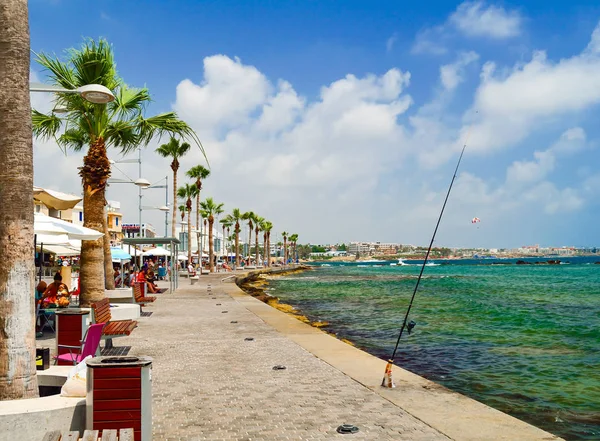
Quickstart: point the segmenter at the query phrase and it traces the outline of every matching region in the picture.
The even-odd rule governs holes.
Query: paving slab
[[[157,302],[143,309],[154,312],[150,317],[139,318],[139,326],[128,338],[121,338],[119,343],[133,347],[129,355],[146,355],[153,357],[153,439],[176,440],[325,440],[347,437],[354,440],[449,440],[446,436],[315,356],[273,328],[229,294],[232,290],[241,293],[233,283],[221,283],[223,273],[200,277],[199,283],[192,286],[183,282],[176,293],[158,295]],[[351,424],[359,427],[359,433],[342,435],[335,431],[341,424]],[[285,370],[273,370],[276,365],[286,366]]]

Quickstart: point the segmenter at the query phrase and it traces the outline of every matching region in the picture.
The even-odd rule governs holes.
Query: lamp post
[[[97,84],[91,84],[82,86],[75,89],[66,89],[58,86],[48,85],[41,83],[30,83],[29,88],[31,92],[69,93],[79,94],[87,101],[96,104],[105,104],[114,101],[115,98],[112,92],[107,87]],[[64,113],[64,110],[59,108],[55,113]]]
[[[156,182],[166,181],[164,185],[157,185],[157,183],[155,183],[147,187],[142,188],[144,189],[161,188],[165,188],[165,207],[169,208],[168,207],[169,204],[168,199],[168,176],[164,176],[166,177]],[[165,212],[165,237],[168,237],[168,208]],[[162,208],[158,208],[163,212]]]

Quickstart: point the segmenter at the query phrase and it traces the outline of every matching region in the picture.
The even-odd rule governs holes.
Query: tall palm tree
[[[192,199],[197,191],[195,185],[186,183],[183,187],[180,187],[177,191],[177,197],[182,200],[185,204],[185,210],[187,213],[187,238],[188,264],[192,262],[191,235],[191,221],[192,203]]]
[[[293,263],[295,261],[296,251],[296,245],[298,237],[298,234],[293,234],[289,237],[290,241],[290,244],[292,248],[293,252],[292,253],[292,259]]]
[[[226,240],[225,232],[226,228],[229,234],[229,229],[232,225],[233,224],[229,221],[228,216],[228,215],[219,221],[221,223],[222,227],[223,247],[223,251],[225,255],[225,261],[227,261],[227,257]]]
[[[201,202],[202,212],[202,216],[208,220],[209,242],[209,271],[214,273],[214,262],[213,227],[215,219],[215,215],[223,213],[223,203],[216,204],[212,198],[207,198],[205,201]]]
[[[261,229],[260,227],[262,222],[264,222],[264,218],[257,215],[254,216],[255,230],[255,258],[256,264],[258,267],[259,261],[259,249],[258,238],[258,234]]]
[[[271,268],[270,249],[271,249],[270,244],[270,236],[273,225],[270,221],[264,221],[261,225],[261,229],[264,233],[265,239],[265,248],[264,255],[266,256],[267,262],[267,266]]]
[[[239,208],[234,208],[231,214],[229,214],[224,218],[230,223],[234,226],[235,242],[235,251],[236,255],[235,268],[239,267],[240,263],[239,254],[239,234],[241,230],[240,223],[243,219],[243,215]]]
[[[57,142],[62,149],[70,148],[78,152],[88,147],[79,173],[82,178],[83,188],[84,226],[103,232],[105,197],[105,190],[111,171],[106,149],[111,146],[118,148],[125,154],[145,145],[157,136],[170,135],[190,138],[202,148],[199,140],[193,130],[173,112],[148,117],[144,116],[144,109],[151,99],[147,88],[136,89],[128,87],[117,74],[112,47],[103,39],[97,41],[89,40],[85,41],[80,49],[70,49],[69,58],[65,61],[43,54],[37,55],[37,62],[48,71],[50,82],[63,88],[72,89],[91,84],[99,84],[111,90],[115,99],[107,104],[92,104],[77,94],[56,92],[55,105],[66,109],[66,116],[60,117],[55,113],[46,114],[32,110],[33,135],[43,138],[57,137]],[[83,241],[81,252],[80,283],[81,288],[80,303],[85,306],[104,297],[103,268],[103,238],[95,241]]]
[[[210,170],[207,169],[201,165],[196,165],[187,171],[186,174],[191,179],[195,180],[195,186],[197,187],[196,204],[196,226],[197,234],[196,232],[197,246],[198,250],[201,248],[200,243],[201,239],[200,238],[200,195],[202,187],[202,180],[207,178],[210,174]],[[199,259],[201,259],[200,252],[199,252]]]
[[[178,139],[171,137],[168,143],[162,144],[156,151],[159,155],[165,158],[172,158],[170,166],[173,172],[173,200],[176,201],[178,189],[177,184],[177,174],[180,166],[179,159],[186,154],[190,150],[191,146],[186,142],[181,143]],[[176,229],[177,206],[174,202],[173,206],[172,221],[172,237],[175,237]]]
[[[3,171],[0,175],[0,196],[3,202],[2,217],[0,224],[0,254],[3,258],[0,267],[0,400],[38,397],[35,357],[35,312],[33,296],[34,288],[34,256],[33,241],[34,237],[32,200],[33,176],[33,156],[30,99],[29,94],[30,48],[27,0],[9,0],[3,2],[0,8],[0,95],[0,161]]]
[[[247,212],[245,212],[242,216],[243,220],[249,221],[248,222],[249,231],[248,234],[248,258],[251,254],[251,245],[252,241],[251,238],[253,230],[253,222],[255,215],[255,213],[251,211]]]
[[[284,252],[284,265],[287,265],[287,236],[290,234],[284,231],[283,233],[282,231],[282,236],[284,240],[283,244]]]

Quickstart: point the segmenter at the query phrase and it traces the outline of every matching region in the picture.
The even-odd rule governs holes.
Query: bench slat
[[[61,437],[61,432],[58,430],[53,430],[55,431],[46,432],[42,441],[60,441]]]
[[[128,428],[126,429],[120,429],[119,437],[119,441],[134,441],[134,432],[133,428]]]
[[[98,430],[85,430],[82,438],[81,441],[96,441],[98,440],[99,432]]]
[[[62,436],[61,441],[78,441],[79,439],[79,432],[77,431],[69,431],[71,432],[65,431]]]
[[[115,429],[104,429],[102,432],[102,436],[101,441],[118,441],[117,434],[117,430]]]

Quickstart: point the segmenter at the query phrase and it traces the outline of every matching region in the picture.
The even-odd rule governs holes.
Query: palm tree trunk
[[[239,224],[236,223],[235,232],[235,243],[236,263],[236,269],[238,268],[240,264],[239,255]]]
[[[267,250],[266,252],[268,257],[267,258],[267,267],[270,268],[271,268],[271,232],[269,231],[267,231]]]
[[[259,252],[258,233],[258,228],[256,228],[255,231],[255,264],[258,268],[259,262]]]
[[[33,154],[29,87],[30,49],[27,0],[5,0],[0,8],[0,116],[0,191],[0,197],[4,204],[0,226],[0,254],[2,261],[0,268],[0,400],[38,397],[35,357],[35,310],[33,297],[35,277],[33,238],[34,234],[32,197],[33,177]]]
[[[287,265],[287,239],[288,238],[284,237],[284,265]]]
[[[266,249],[267,243],[267,234],[266,231],[263,235],[263,266],[267,266],[265,265],[266,259],[266,253],[267,247]]]
[[[177,209],[177,172],[178,168],[173,168],[173,202],[172,225],[172,237],[176,238]]]
[[[103,230],[104,234],[103,241],[104,267],[105,289],[110,290],[115,290],[114,276],[114,272],[112,262],[112,257],[110,249],[110,237],[108,229],[106,213],[103,218]]]
[[[188,210],[187,222],[187,226],[188,232],[187,238],[188,258],[188,264],[192,263],[192,251],[191,246],[192,242],[191,229],[191,210]]]
[[[84,226],[102,232],[104,231],[105,186],[110,173],[110,163],[107,157],[104,140],[100,138],[91,144],[84,159],[84,164],[80,172],[83,182]],[[104,265],[103,238],[93,241],[82,241],[81,254],[80,283],[81,288],[80,299],[81,306],[87,306],[104,298]]]
[[[213,248],[213,227],[214,219],[211,215],[209,218],[209,270],[211,273],[214,272],[213,252],[214,252]]]
[[[201,242],[200,233],[198,232],[200,229],[200,214],[199,210],[200,196],[200,191],[199,189],[196,199],[196,239],[197,243],[198,257],[199,263],[201,263],[202,256],[200,255],[202,254],[200,242]]]
[[[250,257],[252,253],[251,252],[251,246],[252,242],[251,241],[252,229],[249,225],[249,231],[248,248],[248,256],[246,257]],[[248,262],[250,262],[250,259],[248,259]]]

